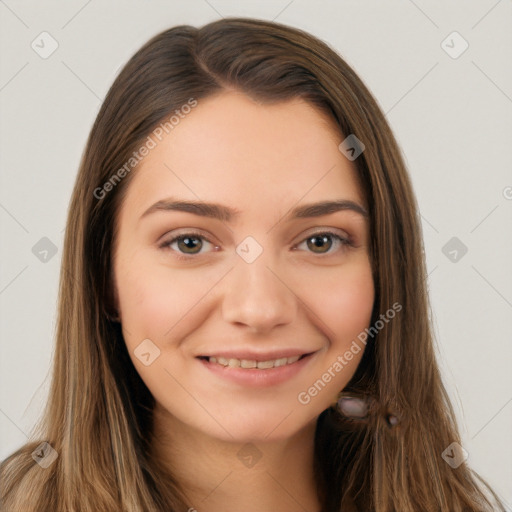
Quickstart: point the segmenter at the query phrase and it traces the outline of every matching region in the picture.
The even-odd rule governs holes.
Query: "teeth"
[[[233,358],[227,359],[223,357],[209,357],[209,363],[217,363],[226,367],[250,369],[256,368],[261,369],[268,369],[283,366],[297,362],[301,356],[296,356],[286,357],[273,360],[264,361],[246,360],[241,360]]]

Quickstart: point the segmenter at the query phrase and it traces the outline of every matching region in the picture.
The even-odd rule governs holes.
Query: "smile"
[[[225,367],[249,369],[269,369],[289,365],[294,363],[307,355],[305,354],[301,356],[297,355],[289,357],[285,357],[263,361],[250,360],[246,359],[241,359],[220,357],[208,357],[204,356],[199,358],[206,360],[210,363],[215,363]]]
[[[258,357],[258,360],[254,359],[255,355],[250,356],[245,354],[239,354],[240,358],[236,358],[230,354],[196,357],[206,371],[218,378],[229,381],[242,386],[264,388],[281,384],[293,378],[311,364],[318,352],[316,351],[302,354],[275,354],[280,357],[269,358],[269,355]]]

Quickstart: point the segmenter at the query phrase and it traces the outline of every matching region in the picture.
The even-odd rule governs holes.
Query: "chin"
[[[225,420],[220,428],[217,424],[215,430],[209,433],[211,436],[223,441],[239,443],[243,444],[250,443],[258,444],[279,441],[283,441],[291,438],[304,428],[311,426],[314,428],[318,415],[316,414],[312,417],[304,417],[304,411],[300,411],[302,416],[298,417],[298,411],[290,408],[280,407],[279,413],[262,411],[254,413],[249,412],[241,414],[230,421]]]

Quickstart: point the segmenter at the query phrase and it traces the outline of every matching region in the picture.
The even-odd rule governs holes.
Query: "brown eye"
[[[215,250],[216,248],[209,240],[199,233],[190,232],[181,234],[167,241],[163,242],[160,246],[161,249],[172,251],[178,259],[196,256],[201,256],[204,252],[209,252],[208,249]]]
[[[306,244],[309,252],[319,255],[333,255],[338,252],[351,246],[354,247],[352,240],[348,235],[344,236],[328,231],[321,232],[314,233],[302,241],[302,242],[295,247],[299,249],[301,245]]]
[[[202,245],[202,240],[200,237],[184,235],[176,239],[179,250],[186,254],[196,254],[201,251]]]
[[[317,234],[319,235],[314,235],[308,238],[307,241],[308,248],[312,250],[312,252],[319,253],[324,253],[329,251],[332,246],[332,242],[330,234]]]

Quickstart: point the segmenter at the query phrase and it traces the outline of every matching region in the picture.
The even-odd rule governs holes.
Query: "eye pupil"
[[[330,248],[332,244],[328,235],[322,235],[320,236],[316,235],[309,238],[307,242],[309,248],[313,250],[313,252],[327,252]],[[326,249],[321,251],[317,251],[317,249],[322,249]],[[326,244],[329,243],[329,244],[326,248],[324,244]],[[309,242],[312,241],[312,243]]]
[[[198,237],[191,237],[187,236],[179,239],[178,242],[178,246],[180,250],[185,249],[183,252],[190,254],[190,253],[194,254],[195,253],[194,249],[198,248],[201,249],[202,243]],[[189,250],[192,249],[192,251]]]

